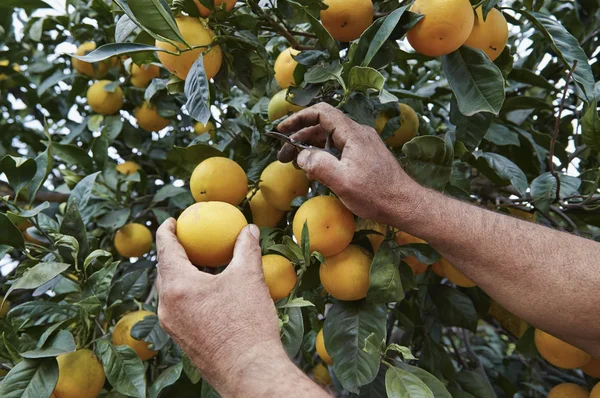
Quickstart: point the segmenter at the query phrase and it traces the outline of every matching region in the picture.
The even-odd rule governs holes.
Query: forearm
[[[533,325],[582,347],[595,356],[600,356],[600,326],[600,313],[596,311],[600,278],[597,261],[600,250],[599,243],[494,212],[447,197],[437,192],[426,190],[422,196],[421,204],[407,222],[405,213],[400,217],[390,216],[395,226],[427,241],[443,256],[471,279],[495,300]]]
[[[228,374],[223,376],[218,383],[217,390],[223,397],[241,397],[275,397],[298,398],[310,397],[321,398],[331,397],[330,395],[298,369],[282,349],[274,350],[257,349],[243,354],[237,362],[236,367]]]

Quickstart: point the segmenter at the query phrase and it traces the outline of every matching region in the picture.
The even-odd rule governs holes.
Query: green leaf
[[[79,263],[83,262],[89,251],[89,247],[86,228],[79,212],[76,200],[68,204],[59,232],[64,235],[68,235],[74,237],[79,244],[79,253],[77,259],[72,259],[71,255],[60,250],[61,255],[67,259],[71,259],[73,261],[77,260]]]
[[[547,212],[551,203],[553,203],[556,197],[557,182],[554,176],[550,172],[546,172],[535,178],[532,182],[530,187],[532,200],[536,207],[545,212]],[[579,178],[559,173],[559,179],[561,183],[560,198],[577,195],[581,182]]]
[[[401,159],[404,170],[412,177],[420,183],[435,189],[442,189],[449,180],[452,169],[452,162],[454,154],[453,146],[440,137],[432,136],[420,136],[414,138],[403,146],[402,153],[405,156]]]
[[[318,38],[318,43],[324,47],[328,51],[330,55],[333,59],[338,59],[340,50],[336,42],[330,34],[324,27],[319,20],[318,20],[309,13],[305,11],[305,16],[308,20],[311,26],[312,30]]]
[[[49,341],[40,348],[39,348],[21,353],[21,357],[31,359],[40,358],[53,357],[70,352],[73,352],[77,349],[73,335],[68,330],[60,330],[57,334],[52,337]]]
[[[479,112],[488,112],[498,115],[503,104],[505,96],[504,81],[501,72],[495,64],[489,60],[483,51],[466,46],[462,46],[457,50],[442,57],[442,63],[447,80],[456,97],[460,111],[464,116],[471,116]]]
[[[527,18],[550,42],[552,48],[568,69],[571,69],[575,61],[579,62],[573,73],[573,79],[578,82],[584,92],[588,102],[592,101],[594,97],[594,86],[595,82],[593,72],[587,58],[586,54],[575,37],[569,33],[561,23],[553,19],[549,16],[536,12],[531,12],[524,10],[515,10]]]
[[[204,66],[203,56],[201,54],[191,67],[191,68],[185,81],[184,92],[187,97],[186,108],[192,118],[201,123],[206,124],[209,120],[211,116],[209,100],[210,96],[209,89],[209,85]]]
[[[182,358],[183,371],[193,384],[196,384],[201,381],[201,375],[198,369],[186,353],[183,353]]]
[[[6,214],[0,213],[0,245],[8,245],[8,246],[20,249],[24,249],[25,245],[23,237],[21,232],[12,222]]]
[[[168,4],[165,0],[128,0],[127,2],[132,12],[140,23],[158,35],[176,42],[185,43],[185,39],[181,35],[174,16]]]
[[[314,305],[315,304],[310,301],[306,300],[302,298],[297,297],[287,302],[282,302],[284,300],[282,300],[275,304],[278,309],[289,308],[291,308],[313,307]],[[281,301],[282,303],[283,304],[279,304]]]
[[[133,22],[129,16],[125,14],[121,16],[117,22],[115,29],[115,42],[118,43],[126,42],[128,38],[136,29],[138,27],[135,22]]]
[[[95,63],[115,57],[119,57],[126,54],[145,52],[153,52],[157,51],[162,52],[166,52],[166,50],[158,47],[145,44],[133,43],[109,43],[99,47],[95,50],[85,55],[80,56],[74,55],[71,56],[85,62],[91,63]]]
[[[37,193],[41,188],[52,170],[53,164],[53,159],[51,153],[53,145],[52,141],[49,139],[47,148],[36,157],[35,160],[37,167],[35,176],[31,180],[29,184],[27,189],[30,200],[30,204],[33,202]]]
[[[524,173],[517,165],[507,158],[499,154],[488,152],[476,152],[474,154],[476,158],[476,167],[484,173],[485,167],[488,167],[506,184],[510,183],[524,198],[528,186],[528,182]]]
[[[294,358],[301,347],[304,333],[304,326],[301,308],[295,307],[286,309],[286,313],[288,316],[288,322],[284,324],[280,332],[281,337],[284,348],[290,358]]]
[[[334,363],[334,373],[346,390],[357,393],[359,387],[372,382],[375,378],[379,369],[381,357],[379,352],[368,353],[363,350],[366,339],[374,333],[376,341],[383,341],[386,336],[386,322],[387,312],[385,304],[374,304],[368,303],[364,300],[349,302],[338,301],[333,304],[325,320],[323,327],[324,331],[325,345]]]
[[[348,93],[355,91],[366,91],[369,89],[373,89],[382,92],[385,83],[385,79],[383,75],[375,69],[368,67],[355,66],[350,71],[348,75],[347,86]]]
[[[384,240],[376,254],[371,265],[370,272],[370,283],[366,298],[369,303],[379,303],[396,302],[401,301],[404,297],[404,293],[400,275],[399,265],[402,259],[402,254],[395,250],[396,244],[390,240]]]
[[[51,280],[58,275],[67,270],[70,266],[69,264],[54,262],[42,262],[26,270],[7,291],[6,296],[7,296],[13,291],[19,289],[35,289]]]
[[[442,382],[430,373],[425,370],[415,366],[413,366],[403,362],[399,362],[401,363],[397,363],[397,367],[416,376],[424,382],[428,387],[436,398],[452,398],[452,397]]]
[[[7,8],[7,9],[20,8],[28,10],[32,10],[42,8],[53,8],[43,0],[2,0],[0,3],[0,9]]]
[[[528,69],[522,68],[513,68],[509,74],[508,79],[522,83],[546,89],[546,90],[555,91],[556,87],[551,83],[543,76],[532,71]]]
[[[74,73],[66,75],[64,74],[63,70],[58,70],[52,75],[47,78],[41,83],[37,86],[37,95],[40,97],[48,90],[56,85],[60,82],[69,81],[77,75]]]
[[[332,63],[324,66],[322,65],[317,65],[312,67],[305,73],[304,78],[305,83],[323,83],[327,81],[333,80],[337,81],[343,88],[345,86],[341,76],[343,67],[337,60]]]
[[[17,364],[6,376],[0,386],[0,396],[4,398],[50,398],[58,380],[58,364],[54,358],[37,360],[25,359]]]
[[[367,53],[360,64],[362,66],[368,66],[371,62],[379,50],[388,39],[400,21],[403,14],[410,6],[409,4],[395,10],[386,17],[377,31],[372,40],[369,40],[369,45]],[[360,47],[360,40],[359,45]]]
[[[301,234],[301,246],[304,262],[304,263],[307,267],[310,263],[310,254],[311,256],[310,247],[310,233],[308,227],[307,220],[306,220],[303,225],[302,231]]]
[[[188,192],[188,190],[182,187],[176,187],[170,184],[164,186],[160,189],[158,191],[154,196],[151,203],[155,204],[180,194],[183,193]]]
[[[183,369],[183,364],[180,362],[163,371],[156,379],[150,388],[148,394],[148,398],[158,398],[164,388],[168,387],[176,383],[179,378],[181,377],[181,373]],[[201,395],[204,397],[204,394]]]
[[[92,194],[92,192],[96,179],[101,172],[96,172],[89,175],[82,179],[75,187],[71,193],[68,203],[69,205],[74,202],[76,202],[78,208],[82,209],[86,207],[89,200]]]
[[[142,320],[136,323],[132,328],[130,334],[134,339],[150,343],[149,347],[151,350],[158,351],[164,347],[169,342],[170,338],[168,334],[163,330],[156,315],[148,315]]]
[[[86,171],[91,171],[93,168],[93,160],[84,149],[74,145],[52,143],[52,155],[72,166],[76,166]]]
[[[485,398],[494,398],[496,395],[491,386],[487,380],[487,376],[485,374],[481,374],[476,370],[470,370],[464,369],[456,374],[455,380],[462,388],[462,389],[476,397]]]
[[[36,160],[24,158],[16,158],[9,155],[5,155],[0,162],[0,172],[4,173],[9,183],[15,192],[15,196],[18,197],[20,192],[34,177],[36,175],[37,167]]]
[[[202,398],[220,398],[220,396],[212,386],[205,380],[203,380],[202,383],[202,387],[201,394]]]
[[[126,208],[109,212],[102,218],[97,222],[98,226],[105,228],[109,230],[116,230],[125,225],[131,214],[131,208]]]
[[[593,102],[581,119],[582,129],[582,136],[584,143],[588,145],[591,148],[596,151],[600,151],[600,118],[597,110],[597,106],[596,102]]]
[[[514,131],[502,124],[496,123],[492,123],[490,126],[483,139],[489,142],[499,146],[512,145],[516,146],[520,146],[519,135]]]
[[[386,372],[385,382],[387,394],[389,398],[434,398],[433,393],[425,383],[415,375],[402,369],[392,366]]]
[[[108,303],[112,304],[120,300],[124,302],[136,299],[141,300],[143,296],[148,290],[148,286],[149,278],[147,269],[139,269],[127,273],[119,278],[110,288],[110,292],[108,298]]]
[[[122,394],[133,397],[141,398],[145,398],[146,394],[146,382],[144,365],[142,361],[133,349],[128,346],[114,346],[106,340],[102,339],[96,342],[96,351],[103,365],[106,377],[115,390]]]
[[[120,115],[112,115],[104,117],[104,129],[103,134],[105,134],[109,142],[111,142],[115,140],[121,132],[123,128],[124,124],[122,119]]]
[[[456,289],[445,285],[440,285],[430,289],[430,297],[437,308],[440,320],[447,326],[456,326],[473,331],[477,328],[478,315],[471,299]]]
[[[456,139],[462,142],[468,150],[473,151],[478,147],[489,128],[492,122],[493,116],[490,112],[482,112],[476,113],[471,116],[464,116],[458,109],[458,105],[455,97],[453,95],[451,102],[450,120],[456,127]]]

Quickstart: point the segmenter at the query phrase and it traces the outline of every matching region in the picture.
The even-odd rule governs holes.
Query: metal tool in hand
[[[318,147],[298,141],[284,134],[277,132],[272,131],[270,132],[265,132],[264,135],[274,138],[278,139],[283,142],[287,143],[295,147],[298,151],[306,149],[311,149],[324,151],[331,154],[340,160],[341,155],[337,149],[333,148],[334,149],[322,148]]]

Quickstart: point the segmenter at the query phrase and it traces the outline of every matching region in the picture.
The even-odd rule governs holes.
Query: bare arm
[[[258,240],[258,228],[252,225],[241,231],[235,246],[234,258],[225,271],[217,275],[204,274],[191,264],[175,233],[176,223],[174,219],[169,219],[157,230],[158,264],[157,288],[159,295],[158,315],[162,326],[182,348],[196,365],[205,379],[224,397],[262,397],[279,396],[292,398],[311,397],[329,397],[329,395],[297,368],[288,357],[280,340],[276,310],[264,280],[261,253]]]
[[[336,109],[323,103],[294,114],[279,126],[280,131],[292,134],[300,141],[322,144],[326,135],[331,133],[334,144],[343,152],[340,160],[322,151],[306,149],[299,154],[288,145],[280,151],[279,160],[290,161],[297,156],[297,162],[312,177],[329,186],[352,211],[361,217],[388,224],[426,240],[443,256],[475,282],[495,300],[517,315],[538,327],[585,350],[594,356],[600,356],[600,314],[596,310],[599,300],[597,291],[600,281],[600,273],[597,268],[600,251],[600,243],[574,236],[521,220],[489,211],[461,202],[420,186],[405,173],[372,128],[357,124]]]

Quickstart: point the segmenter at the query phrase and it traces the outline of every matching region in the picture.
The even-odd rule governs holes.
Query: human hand
[[[289,162],[296,159],[299,167],[306,171],[308,177],[324,184],[336,193],[348,209],[360,217],[383,223],[390,223],[391,218],[397,219],[401,223],[409,219],[414,211],[419,205],[424,189],[407,175],[380,138],[375,129],[357,123],[327,103],[320,103],[294,114],[278,125],[278,130],[284,134],[291,134],[292,139],[323,148],[329,135],[332,143],[342,153],[340,161],[331,154],[320,150],[303,150],[299,153],[295,147],[286,143],[278,155],[280,162]]]
[[[176,236],[176,221],[172,218],[164,222],[157,231],[158,265],[157,289],[159,296],[158,316],[162,326],[194,362],[204,378],[224,396],[236,396],[232,389],[241,386],[240,375],[248,365],[258,360],[266,360],[274,366],[286,366],[289,361],[280,340],[277,313],[264,280],[261,252],[258,239],[259,231],[255,225],[246,226],[238,236],[232,261],[222,273],[213,275],[202,272],[192,265]]]

